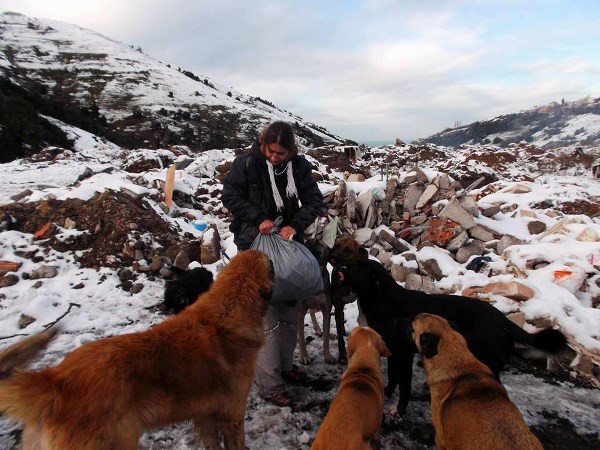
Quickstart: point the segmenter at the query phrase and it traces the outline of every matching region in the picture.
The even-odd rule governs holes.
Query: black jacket
[[[233,221],[229,229],[234,233],[234,242],[240,250],[248,249],[259,232],[258,227],[261,222],[266,219],[274,220],[279,216],[283,217],[282,226],[291,225],[297,232],[293,239],[302,241],[304,231],[319,215],[324,207],[323,197],[312,175],[312,168],[310,164],[304,157],[297,155],[292,158],[293,174],[299,198],[286,196],[287,174],[284,170],[281,175],[275,175],[276,184],[284,204],[282,211],[277,211],[273,196],[265,157],[256,141],[248,152],[235,158],[229,171],[224,181],[222,197],[223,204],[233,215]]]

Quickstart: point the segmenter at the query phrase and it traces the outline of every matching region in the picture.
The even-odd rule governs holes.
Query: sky
[[[233,0],[0,0],[0,11],[15,11],[34,17],[61,20],[97,31],[111,38],[142,49],[147,55],[228,85],[248,95],[258,96],[341,136],[361,142],[411,140],[427,136],[453,126],[515,112],[556,101],[600,96],[600,3],[596,0],[429,0],[422,2],[399,0],[271,0],[252,2]]]
[[[409,248],[418,261],[436,260],[444,276],[435,286],[459,294],[461,289],[499,282],[520,282],[533,290],[535,297],[518,303],[498,294],[487,295],[488,300],[504,313],[522,311],[528,319],[548,318],[580,345],[597,353],[600,349],[600,309],[591,307],[591,296],[599,297],[600,291],[591,278],[583,291],[578,288],[590,273],[597,278],[597,271],[592,266],[600,257],[600,221],[589,217],[552,214],[552,209],[538,209],[543,200],[590,198],[600,196],[600,185],[587,170],[568,175],[530,176],[531,182],[515,181],[528,174],[526,165],[520,163],[505,172],[515,177],[496,181],[493,189],[476,190],[480,207],[494,203],[508,207],[491,218],[481,216],[474,218],[477,224],[522,238],[524,244],[508,247],[500,256],[490,247],[491,264],[478,273],[452,259],[446,249],[435,247]],[[0,261],[18,262],[16,284],[1,288],[0,327],[0,350],[58,320],[63,329],[33,368],[52,366],[75,348],[88,342],[113,335],[142,331],[166,318],[155,308],[162,300],[164,286],[163,279],[136,272],[143,289],[135,294],[121,290],[118,268],[83,268],[75,261],[74,252],[47,248],[47,240],[33,239],[32,234],[13,230],[0,230]],[[120,168],[129,163],[119,147],[99,143],[88,133],[65,125],[65,129],[75,141],[76,152],[66,152],[50,164],[46,161],[19,160],[0,165],[0,206],[11,202],[10,196],[29,190],[21,202],[76,198],[88,201],[95,193],[113,189],[138,195],[175,230],[201,237],[192,225],[191,216],[218,226],[222,246],[232,258],[236,253],[226,218],[201,210],[172,205],[182,214],[165,214],[156,203],[156,181],[165,179],[166,169],[143,172],[134,178]],[[318,388],[302,386],[288,387],[300,406],[295,410],[275,407],[260,399],[255,385],[250,391],[245,422],[246,445],[252,449],[283,449],[308,450],[337,389],[344,365],[324,363],[322,340],[310,326],[305,326],[311,365],[301,366],[311,379],[321,381]],[[576,387],[569,381],[552,382],[510,369],[502,374],[503,384],[530,426],[552,423],[553,419],[571,423],[578,434],[598,433],[600,390]],[[409,404],[406,419],[393,419],[388,411],[397,403],[397,393],[386,401],[382,448],[425,448],[420,437],[431,426],[429,396],[425,388],[423,371],[415,365],[413,386],[414,398]],[[192,163],[176,173],[175,188],[183,192],[193,191],[215,179],[217,166],[234,158],[234,149],[207,151],[196,155]],[[150,431],[141,438],[139,449],[197,449],[189,422]],[[15,424],[0,416],[0,449],[14,448]],[[385,189],[386,182],[378,176],[351,185],[357,193]],[[357,325],[358,310],[355,302],[344,307],[347,332]],[[533,216],[547,225],[547,236],[529,234],[527,224]],[[57,276],[38,279],[27,275],[45,266],[57,267]],[[58,228],[58,238],[66,242],[82,233],[81,225],[72,229]],[[416,260],[395,254],[392,262],[408,267],[416,268]],[[315,164],[321,174],[335,178],[344,176],[337,169]],[[147,159],[174,154],[167,150],[145,150],[143,154]],[[205,266],[217,276],[228,261],[222,260]],[[155,233],[140,223],[138,230],[149,243]],[[334,180],[318,184],[324,193],[337,189]],[[77,179],[87,167],[97,173],[77,184]],[[19,325],[22,313],[34,318],[34,322],[24,328]],[[448,161],[454,165],[460,152],[448,148]],[[423,168],[430,182],[440,173],[431,168]],[[398,175],[401,181],[412,173],[408,167]],[[411,423],[420,431],[413,436],[408,431]],[[530,268],[529,261],[547,261]],[[331,343],[333,355],[338,356],[334,339]],[[381,367],[385,374],[386,362],[382,357]],[[323,316],[316,314],[321,326]]]

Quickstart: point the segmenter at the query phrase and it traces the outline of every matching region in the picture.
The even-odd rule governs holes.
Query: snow
[[[452,259],[444,248],[426,247],[414,252],[419,260],[435,259],[445,276],[437,286],[459,293],[466,287],[483,285],[497,281],[520,281],[536,293],[532,299],[519,303],[497,296],[490,297],[496,307],[505,312],[522,311],[528,319],[547,318],[589,350],[600,350],[600,310],[591,307],[591,297],[600,295],[600,291],[581,292],[554,282],[553,272],[567,268],[576,273],[594,276],[598,273],[594,266],[600,259],[600,242],[583,242],[576,239],[587,229],[600,236],[600,221],[586,216],[555,216],[532,206],[540,201],[564,198],[577,199],[583,193],[591,198],[600,198],[600,184],[590,176],[542,176],[531,182],[519,182],[530,190],[521,194],[514,193],[515,182],[500,180],[479,200],[481,204],[497,203],[517,206],[508,212],[501,212],[492,218],[477,217],[477,223],[524,240],[524,244],[507,247],[503,258],[496,256],[488,266],[499,271],[510,266],[528,273],[524,280],[508,272],[493,276],[470,271]],[[97,271],[78,267],[72,253],[48,252],[41,264],[19,255],[39,253],[41,248],[31,235],[15,231],[0,232],[0,260],[22,263],[19,273],[30,272],[42,265],[57,266],[58,276],[41,280],[21,279],[16,285],[0,289],[0,346],[9,345],[59,319],[63,331],[33,368],[45,367],[57,363],[66,353],[83,344],[103,337],[144,330],[165,318],[152,307],[161,302],[164,286],[161,279],[151,280],[141,273],[138,281],[145,285],[141,292],[133,294],[121,290],[116,270],[102,268]],[[0,165],[0,204],[11,203],[10,197],[27,189],[33,191],[19,201],[28,202],[44,199],[90,198],[94,193],[108,189],[125,189],[143,196],[151,192],[156,181],[165,180],[166,168],[131,175],[122,169],[126,155],[121,149],[95,139],[76,129],[71,129],[78,137],[79,152],[67,153],[58,160],[39,162],[20,160]],[[250,392],[245,428],[247,448],[290,449],[308,449],[332,398],[344,367],[323,362],[321,340],[307,324],[308,350],[313,363],[305,369],[311,377],[332,380],[332,389],[320,391],[304,387],[291,387],[291,393],[312,405],[311,409],[292,411],[267,404],[259,398],[255,387]],[[600,391],[579,388],[568,382],[550,385],[528,374],[508,372],[503,379],[510,396],[533,427],[545,413],[553,412],[569,418],[578,433],[595,433],[600,422]],[[198,187],[221,188],[214,180],[216,166],[234,158],[233,149],[209,151],[196,155],[193,162],[184,169],[176,171],[176,189],[192,194]],[[189,422],[147,432],[141,439],[140,449],[179,449],[198,448]],[[422,370],[415,366],[415,400],[410,403],[406,417],[428,417],[429,411]],[[232,258],[237,252],[225,219],[193,210],[194,217],[217,226],[227,255]],[[400,445],[411,449],[411,438],[403,433],[402,422],[386,417],[396,428],[383,435],[384,449]],[[561,225],[560,234],[530,235],[526,225],[532,218],[522,212],[532,213],[549,227]],[[361,182],[347,183],[357,193],[385,188],[385,181],[376,176]],[[10,432],[18,427],[2,419],[0,423],[0,448],[10,448],[13,438]],[[203,234],[187,219],[162,215],[180,229],[200,238]],[[356,326],[358,313],[355,302],[345,307],[347,331]],[[116,168],[111,173],[99,173],[77,183],[78,178],[87,166],[98,172],[111,166]],[[21,313],[32,317],[36,320],[23,331],[18,324]],[[318,187],[326,194],[335,190],[335,183],[321,182]],[[530,260],[548,261],[548,265],[533,269],[526,267]],[[216,276],[227,260],[207,266]],[[392,261],[407,265],[416,264],[396,254]],[[386,401],[386,409],[397,402],[397,394]],[[60,229],[65,237],[78,231]],[[431,180],[437,172],[426,170]],[[327,174],[325,166],[318,166],[323,175]],[[159,212],[159,207],[148,199],[149,204]],[[141,150],[149,158],[154,151]]]

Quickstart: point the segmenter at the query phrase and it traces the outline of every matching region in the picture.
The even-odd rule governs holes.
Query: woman
[[[304,231],[319,215],[324,206],[323,197],[312,175],[312,167],[306,159],[298,154],[294,133],[290,124],[278,121],[271,124],[262,131],[249,152],[236,157],[224,181],[222,199],[224,206],[234,215],[230,229],[234,234],[234,242],[240,251],[248,249],[259,233],[268,234],[273,231],[275,218],[281,216],[283,221],[278,232],[282,237],[302,242]],[[298,301],[277,303],[271,302],[265,315],[264,323],[266,340],[258,355],[256,380],[259,388],[259,394],[266,400],[279,406],[290,406],[292,401],[285,388],[285,382],[302,382],[306,376],[293,367],[293,354],[296,343],[296,326],[300,305]]]

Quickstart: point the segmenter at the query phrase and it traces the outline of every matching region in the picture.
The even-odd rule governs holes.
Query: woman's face
[[[270,161],[273,166],[276,166],[287,160],[290,155],[290,151],[286,148],[276,143],[271,143],[263,145],[263,152],[266,158]]]

